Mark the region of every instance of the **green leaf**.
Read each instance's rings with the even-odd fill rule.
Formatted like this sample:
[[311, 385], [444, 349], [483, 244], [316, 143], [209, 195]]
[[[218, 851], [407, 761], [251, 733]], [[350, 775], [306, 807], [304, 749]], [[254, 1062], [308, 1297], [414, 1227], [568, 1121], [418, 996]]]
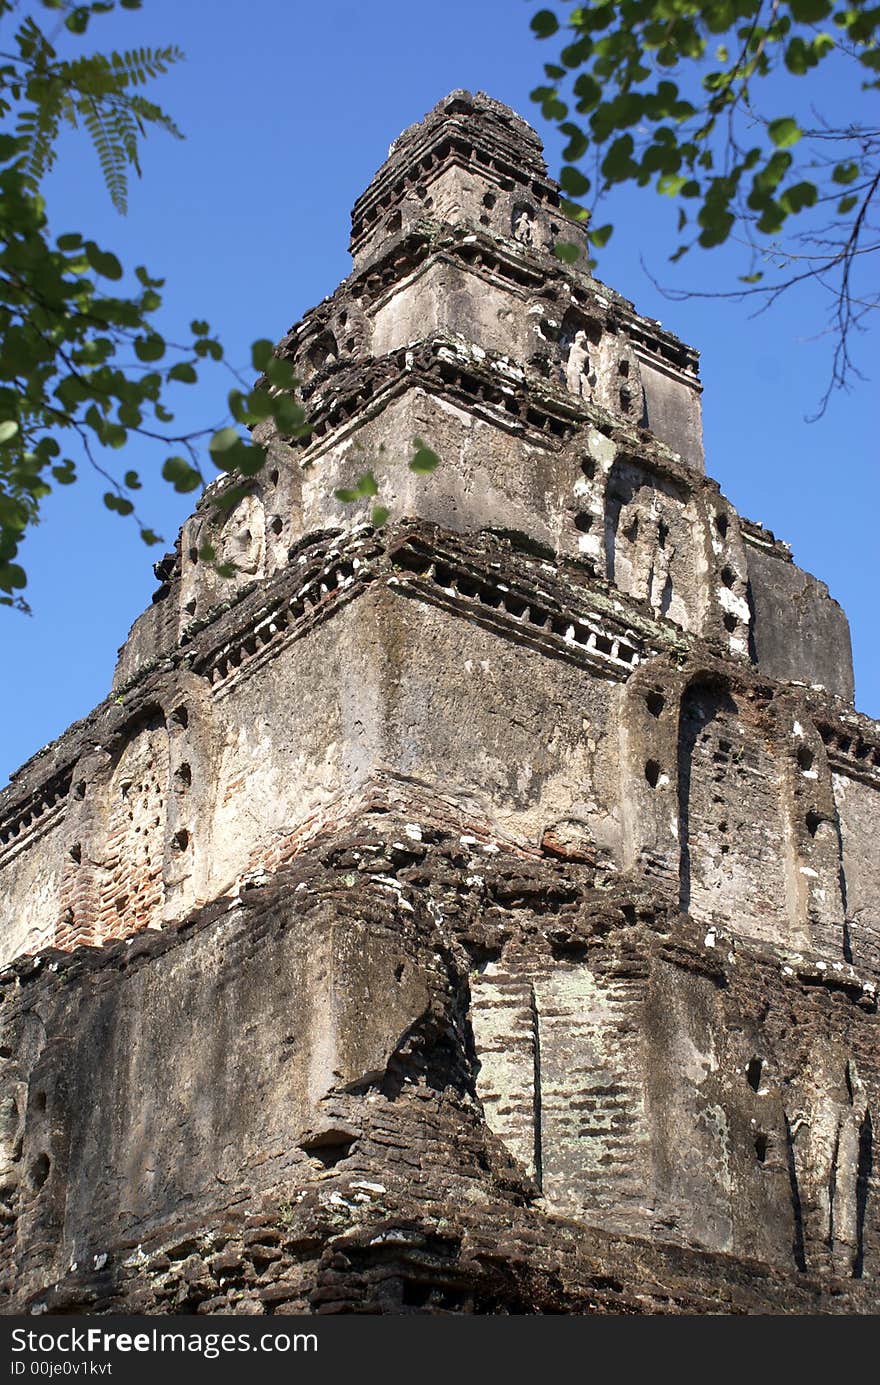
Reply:
[[119, 280], [122, 276], [122, 267], [117, 257], [110, 252], [103, 251], [92, 241], [86, 241], [84, 247], [85, 254], [89, 264], [95, 273], [110, 280]]
[[252, 343], [251, 350], [251, 356], [253, 368], [258, 371], [265, 371], [273, 355], [274, 347], [272, 342], [268, 339], [260, 339]]
[[176, 364], [169, 370], [168, 375], [169, 380], [190, 384], [196, 383], [198, 379], [197, 370], [189, 363], [185, 362], [181, 362]]
[[222, 361], [223, 353], [223, 349], [221, 344], [217, 340], [201, 337], [194, 342], [193, 347], [195, 354], [201, 358], [208, 356], [215, 361]]
[[15, 420], [8, 419], [0, 422], [0, 444], [7, 442], [19, 433], [19, 423]]
[[592, 245], [601, 248], [605, 246], [613, 233], [613, 225], [608, 224], [588, 231], [589, 239]]
[[600, 167], [603, 175], [609, 183], [623, 181], [631, 176], [636, 167], [632, 158], [634, 143], [632, 135], [627, 133], [612, 141]]
[[410, 470], [418, 474], [431, 474], [440, 463], [440, 458], [432, 449], [427, 446], [421, 438], [415, 437], [412, 442], [416, 450], [408, 465]]
[[580, 257], [581, 252], [579, 247], [576, 244], [568, 242], [556, 242], [553, 248], [553, 252], [554, 256], [566, 264], [571, 265], [576, 263]]
[[818, 197], [818, 192], [815, 184], [807, 181], [801, 181], [784, 190], [779, 200], [781, 205], [788, 214], [795, 214], [808, 207], [814, 206]]
[[545, 39], [551, 37], [559, 28], [559, 22], [556, 16], [552, 11], [545, 9], [536, 13], [531, 20], [530, 26], [539, 39]]
[[342, 488], [334, 491], [334, 496], [344, 504], [355, 503], [364, 498], [377, 495], [379, 488], [372, 471], [368, 471], [360, 476], [354, 488]]
[[588, 210], [579, 204], [563, 197], [560, 204], [561, 209], [566, 217], [573, 221], [583, 223], [588, 222], [590, 214]]
[[164, 479], [172, 483], [176, 493], [188, 493], [199, 487], [202, 483], [202, 479], [198, 473], [185, 458], [178, 456], [172, 456], [167, 458], [162, 468], [162, 475]]
[[78, 35], [84, 34], [87, 30], [90, 16], [88, 8], [83, 7], [78, 7], [68, 14], [64, 21], [64, 25], [69, 31]]
[[228, 426], [217, 431], [213, 436], [209, 445], [209, 450], [215, 461], [242, 442], [240, 435], [234, 427]]
[[569, 142], [563, 151], [563, 159], [568, 163], [572, 163], [583, 157], [589, 145], [588, 137], [574, 122], [566, 122], [560, 128], [562, 133], [568, 137]]
[[27, 581], [24, 571], [18, 564], [10, 563], [0, 563], [0, 589], [8, 592], [16, 589], [25, 588]]
[[542, 104], [542, 115], [546, 120], [559, 122], [564, 120], [568, 113], [568, 106], [555, 95], [553, 95]]
[[768, 132], [773, 143], [779, 148], [789, 148], [800, 140], [802, 132], [797, 123], [792, 117], [784, 117], [771, 122], [768, 127]]
[[198, 320], [193, 320], [190, 325], [190, 329], [195, 336], [204, 336], [208, 335], [210, 331], [210, 327], [208, 321]]
[[769, 199], [757, 224], [757, 228], [762, 234], [775, 235], [781, 230], [786, 218], [786, 213], [779, 202]]
[[578, 97], [577, 108], [580, 112], [587, 113], [598, 105], [602, 97], [602, 88], [596, 79], [588, 73], [582, 73], [575, 81], [573, 85], [573, 93]]
[[248, 415], [255, 420], [263, 420], [274, 416], [276, 400], [263, 389], [255, 389], [246, 396], [245, 405]]
[[799, 22], [809, 24], [816, 23], [826, 18], [832, 11], [833, 7], [829, 0], [789, 0], [789, 6], [793, 18]]
[[130, 470], [125, 472], [124, 483], [127, 488], [135, 490], [140, 489], [142, 485], [137, 472], [133, 470]]
[[164, 355], [166, 348], [165, 340], [157, 333], [152, 333], [148, 336], [140, 336], [135, 339], [134, 344], [135, 352], [139, 360], [148, 363], [157, 361]]
[[209, 451], [213, 462], [219, 469], [250, 476], [256, 474], [265, 463], [266, 455], [264, 448], [258, 445], [247, 443], [234, 427], [228, 426], [215, 433], [209, 444]]
[[858, 196], [854, 194], [850, 194], [839, 200], [836, 210], [838, 214], [842, 216], [848, 214], [857, 204], [859, 200]]
[[112, 492], [106, 492], [103, 497], [104, 504], [110, 510], [124, 516], [130, 515], [133, 511], [134, 507], [132, 502], [123, 497], [118, 496]]
[[562, 188], [570, 197], [583, 197], [590, 191], [590, 181], [577, 168], [567, 165], [562, 168], [559, 181]]
[[385, 524], [390, 514], [390, 510], [386, 507], [381, 505], [377, 505], [373, 507], [371, 515], [371, 522], [374, 527], [378, 528]]
[[832, 173], [832, 177], [833, 181], [841, 185], [847, 185], [853, 182], [859, 176], [860, 170], [859, 164], [853, 161], [837, 164]]
[[358, 486], [361, 494], [365, 496], [374, 496], [378, 494], [379, 487], [371, 470], [363, 474], [359, 481]]
[[293, 363], [288, 358], [274, 357], [266, 364], [265, 373], [271, 385], [280, 389], [293, 389], [297, 382]]

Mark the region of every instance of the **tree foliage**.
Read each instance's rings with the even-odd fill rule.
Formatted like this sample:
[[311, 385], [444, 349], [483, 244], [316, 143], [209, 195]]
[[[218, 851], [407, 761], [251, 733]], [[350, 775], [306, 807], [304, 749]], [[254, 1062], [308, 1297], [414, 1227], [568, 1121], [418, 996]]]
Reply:
[[[150, 439], [166, 452], [161, 475], [180, 493], [203, 486], [202, 446], [218, 469], [251, 477], [263, 464], [266, 454], [248, 436], [246, 429], [270, 417], [286, 437], [305, 429], [304, 412], [294, 399], [293, 365], [274, 356], [270, 341], [254, 342], [251, 365], [262, 377], [252, 390], [238, 377], [228, 399], [234, 425], [176, 434], [167, 400], [170, 385], [196, 383], [204, 363], [224, 361], [223, 349], [206, 320], [193, 319], [186, 342], [169, 343], [155, 325], [164, 281], [138, 265], [123, 288], [124, 268], [115, 254], [78, 230], [53, 234], [39, 185], [57, 157], [59, 132], [65, 124], [85, 131], [94, 146], [109, 194], [118, 210], [125, 211], [129, 169], [139, 174], [139, 143], [151, 126], [179, 135], [173, 122], [142, 90], [183, 56], [173, 47], [63, 57], [57, 52], [59, 40], [85, 36], [92, 20], [117, 8], [116, 0], [71, 5], [68, 0], [42, 0], [25, 14], [15, 0], [0, 0], [0, 110], [5, 124], [0, 139], [0, 603], [27, 609], [22, 593], [28, 579], [18, 556], [22, 538], [39, 517], [41, 503], [54, 487], [73, 484], [82, 458], [105, 478], [104, 504], [119, 515], [133, 516], [147, 545], [161, 540], [137, 514], [138, 472], [124, 466], [122, 452], [132, 435]], [[141, 0], [118, 0], [119, 9], [139, 9]]]
[[[817, 282], [829, 294], [829, 328], [835, 340], [829, 392], [858, 374], [851, 355], [852, 334], [880, 304], [880, 293], [856, 274], [864, 259], [880, 248], [880, 227], [876, 216], [880, 175], [880, 127], [869, 104], [880, 86], [880, 7], [862, 0], [835, 6], [831, 0], [596, 0], [539, 10], [531, 19], [532, 31], [556, 50], [545, 68], [546, 81], [531, 94], [566, 139], [561, 184], [572, 216], [591, 219], [590, 237], [595, 248], [606, 244], [614, 229], [610, 221], [598, 226], [597, 208], [614, 188], [626, 184], [654, 188], [676, 205], [680, 243], [672, 258], [676, 261], [694, 247], [742, 246], [748, 258], [737, 289], [714, 296], [756, 297], [763, 306], [805, 281]], [[853, 94], [853, 112], [842, 121], [823, 113], [823, 75], [844, 72]], [[856, 117], [860, 103], [874, 120]]]

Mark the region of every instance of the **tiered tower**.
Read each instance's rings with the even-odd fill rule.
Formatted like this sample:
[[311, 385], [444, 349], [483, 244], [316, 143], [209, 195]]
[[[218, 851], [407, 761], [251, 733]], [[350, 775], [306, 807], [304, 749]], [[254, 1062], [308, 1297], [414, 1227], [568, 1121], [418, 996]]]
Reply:
[[[222, 520], [208, 491], [159, 566], [160, 588], [124, 645], [109, 699], [21, 769], [0, 799], [0, 1204], [6, 1311], [311, 1312], [878, 1311], [880, 1200], [873, 1132], [880, 1108], [876, 977], [880, 968], [880, 725], [854, 712], [847, 620], [774, 535], [739, 516], [704, 470], [696, 353], [586, 272], [553, 256], [556, 242], [578, 243], [532, 129], [497, 101], [456, 91], [400, 137], [353, 212], [353, 274], [278, 345], [294, 363], [312, 426], [308, 440], [270, 439], [270, 462]], [[391, 519], [373, 529], [370, 498], [352, 507], [333, 498], [371, 468]], [[406, 468], [418, 437], [442, 458], [430, 477]], [[238, 570], [224, 581], [197, 559], [206, 539]]]

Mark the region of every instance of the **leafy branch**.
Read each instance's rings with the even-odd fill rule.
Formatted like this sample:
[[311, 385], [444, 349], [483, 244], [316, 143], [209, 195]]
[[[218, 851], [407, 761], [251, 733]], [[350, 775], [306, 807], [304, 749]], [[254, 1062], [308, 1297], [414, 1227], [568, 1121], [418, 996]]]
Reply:
[[540, 8], [530, 23], [537, 38], [561, 42], [557, 60], [545, 64], [546, 83], [532, 93], [545, 118], [555, 123], [566, 140], [560, 179], [570, 215], [589, 222], [592, 245], [601, 249], [613, 235], [613, 224], [596, 225], [598, 207], [621, 185], [651, 186], [675, 205], [680, 240], [673, 262], [694, 250], [738, 245], [748, 257], [737, 288], [717, 290], [711, 297], [758, 297], [769, 307], [780, 295], [811, 279], [830, 299], [825, 331], [835, 339], [829, 385], [818, 410], [823, 411], [834, 388], [845, 388], [860, 375], [852, 356], [852, 338], [880, 304], [874, 285], [854, 286], [855, 271], [880, 241], [876, 197], [880, 158], [880, 128], [870, 118], [836, 125], [820, 117], [810, 121], [779, 104], [792, 100], [792, 79], [813, 78], [803, 89], [813, 97], [830, 62], [846, 64], [854, 85], [872, 96], [880, 84], [880, 7], [858, 0], [838, 10], [828, 0], [595, 0], [589, 4], [570, 4], [563, 20], [555, 10]]
[[[116, 469], [113, 462], [133, 436], [160, 443], [167, 452], [161, 474], [178, 492], [187, 493], [207, 484], [201, 461], [204, 445], [215, 468], [250, 478], [265, 464], [265, 450], [248, 435], [253, 426], [271, 419], [281, 437], [300, 437], [307, 429], [304, 411], [295, 398], [296, 379], [291, 361], [275, 357], [271, 341], [253, 342], [250, 362], [261, 377], [252, 389], [225, 360], [223, 348], [205, 320], [193, 319], [188, 342], [168, 342], [155, 324], [164, 282], [139, 265], [129, 291], [114, 291], [125, 274], [117, 256], [77, 231], [51, 238], [40, 184], [55, 162], [61, 123], [85, 130], [93, 142], [113, 206], [125, 212], [130, 169], [140, 175], [139, 142], [153, 125], [179, 137], [175, 123], [141, 91], [183, 56], [175, 47], [149, 48], [65, 58], [55, 50], [59, 34], [82, 36], [93, 18], [117, 8], [113, 0], [75, 6], [66, 0], [42, 0], [42, 9], [55, 13], [56, 28], [48, 35], [30, 13], [22, 17], [0, 57], [0, 111], [8, 127], [0, 136], [0, 604], [28, 609], [22, 594], [28, 578], [19, 558], [20, 542], [39, 517], [41, 503], [54, 487], [73, 484], [79, 476], [70, 441], [105, 482], [104, 503], [113, 513], [133, 517], [146, 544], [162, 541], [137, 512], [136, 499], [143, 482], [135, 469]], [[202, 367], [212, 362], [232, 371], [236, 383], [228, 397], [230, 423], [182, 433], [171, 428], [175, 418], [167, 402], [170, 386], [197, 384]], [[0, 20], [18, 9], [13, 0], [0, 0]], [[141, 0], [118, 0], [122, 9], [139, 9]]]

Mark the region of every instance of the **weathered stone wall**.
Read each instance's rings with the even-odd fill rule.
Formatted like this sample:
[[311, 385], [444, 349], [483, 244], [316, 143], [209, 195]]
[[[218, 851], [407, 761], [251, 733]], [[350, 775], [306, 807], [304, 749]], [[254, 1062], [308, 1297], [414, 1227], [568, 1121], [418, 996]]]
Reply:
[[[15, 1269], [6, 1306], [160, 1305], [171, 1279], [177, 1303], [261, 1312], [286, 1299], [311, 1312], [322, 1302], [314, 1217], [331, 1216], [334, 1234], [379, 1248], [427, 1234], [441, 1205], [450, 1237], [460, 1243], [471, 1216], [487, 1230], [498, 1219], [563, 1259], [556, 1301], [574, 1308], [576, 1274], [608, 1268], [624, 1251], [584, 1233], [589, 1226], [642, 1238], [642, 1269], [625, 1277], [630, 1295], [665, 1273], [649, 1249], [653, 1239], [702, 1247], [708, 1256], [691, 1264], [689, 1291], [708, 1300], [759, 1259], [786, 1275], [795, 1300], [824, 1272], [866, 1288], [880, 1251], [869, 1119], [878, 1097], [876, 992], [854, 978], [832, 982], [814, 967], [789, 968], [721, 934], [712, 945], [659, 895], [641, 894], [589, 861], [520, 854], [457, 821], [430, 827], [418, 797], [316, 842], [276, 878], [137, 942], [25, 961], [0, 974], [5, 1146], [3, 1257]], [[164, 1246], [176, 1246], [177, 1263], [231, 1237], [268, 1201], [275, 1217], [261, 1222], [248, 1272], [225, 1260], [192, 1262], [176, 1282]], [[580, 1253], [567, 1248], [566, 1216], [582, 1225]], [[342, 1279], [336, 1301], [353, 1308], [359, 1290]], [[295, 1242], [296, 1272], [279, 1249]], [[711, 1254], [745, 1258], [719, 1268]], [[496, 1264], [512, 1255], [507, 1231]]]
[[735, 918], [735, 930], [768, 942], [788, 943], [790, 851], [787, 839], [781, 773], [764, 728], [753, 720], [748, 703], [737, 702], [728, 690], [697, 682], [689, 687], [682, 705], [679, 747], [679, 792], [681, 843], [680, 898], [682, 910], [709, 924]]
[[766, 547], [750, 543], [748, 550], [749, 585], [754, 617], [752, 637], [755, 661], [772, 678], [803, 681], [820, 685], [847, 702], [852, 702], [854, 689], [850, 635], [846, 616], [823, 583]]
[[877, 868], [877, 820], [878, 788], [877, 784], [835, 773], [833, 781], [843, 852], [847, 923], [847, 948], [853, 960], [876, 971], [880, 969], [880, 873]]
[[[870, 825], [878, 806], [880, 735], [863, 717], [859, 814], [843, 824], [833, 793], [828, 755], [818, 731], [830, 715], [819, 695], [756, 682], [745, 664], [720, 665], [692, 635], [689, 647], [648, 601], [614, 602], [614, 586], [586, 580], [572, 561], [544, 559], [526, 540], [483, 537], [476, 542], [426, 526], [402, 526], [380, 542], [367, 531], [317, 541], [268, 585], [240, 588], [226, 614], [187, 635], [174, 666], [136, 683], [58, 745], [44, 769], [67, 763], [64, 795], [45, 817], [25, 808], [42, 782], [41, 761], [32, 764], [17, 796], [8, 790], [10, 834], [7, 850], [7, 956], [48, 943], [92, 942], [162, 922], [230, 887], [247, 872], [274, 868], [382, 772], [421, 784], [520, 841], [596, 842], [624, 867], [640, 862], [671, 883], [694, 916], [785, 947], [816, 950], [831, 960], [848, 959], [853, 931], [871, 942]], [[841, 883], [854, 870], [849, 923]], [[22, 869], [35, 888], [18, 894]], [[679, 670], [690, 647], [689, 673]]]
[[[212, 485], [155, 571], [161, 585], [121, 651], [111, 697], [18, 772], [0, 799], [0, 1126], [0, 1309], [5, 1311], [268, 1312], [877, 1311], [880, 1203], [874, 1131], [880, 1108], [878, 1049], [880, 725], [854, 712], [846, 621], [820, 584], [792, 565], [786, 546], [738, 515], [703, 469], [696, 353], [552, 249], [582, 233], [565, 222], [534, 132], [497, 102], [456, 92], [399, 140], [352, 215], [353, 274], [276, 348], [295, 365], [312, 432], [293, 441], [261, 429], [269, 461], [234, 504], [217, 507], [231, 479]], [[369, 468], [392, 515], [376, 530], [371, 506], [338, 500]], [[429, 477], [406, 468], [417, 437], [443, 459]], [[198, 555], [208, 545], [235, 574], [224, 579]]]

